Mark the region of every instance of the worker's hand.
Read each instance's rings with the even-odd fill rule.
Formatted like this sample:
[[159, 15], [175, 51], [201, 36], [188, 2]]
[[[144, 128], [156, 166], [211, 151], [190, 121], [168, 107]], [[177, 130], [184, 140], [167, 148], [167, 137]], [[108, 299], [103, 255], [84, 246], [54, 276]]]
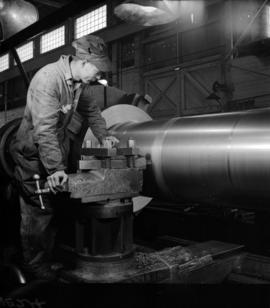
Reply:
[[65, 172], [65, 171], [61, 170], [63, 171], [57, 171], [49, 176], [47, 178], [47, 182], [49, 187], [51, 191], [55, 194], [60, 191], [63, 191], [64, 185], [67, 182], [68, 176]]
[[116, 137], [112, 136], [107, 136], [101, 140], [101, 145], [102, 147], [111, 148], [116, 146], [119, 142], [119, 141]]

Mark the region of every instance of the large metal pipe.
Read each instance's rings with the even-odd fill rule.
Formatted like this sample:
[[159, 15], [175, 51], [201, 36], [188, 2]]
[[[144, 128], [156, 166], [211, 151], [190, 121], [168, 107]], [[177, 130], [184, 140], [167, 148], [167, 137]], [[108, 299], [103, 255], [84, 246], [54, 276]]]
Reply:
[[[181, 201], [185, 200], [203, 203], [213, 203], [223, 205], [251, 207], [257, 208], [262, 207], [269, 207], [270, 201], [270, 108], [239, 112], [174, 118], [169, 120], [148, 121], [141, 123], [136, 123], [126, 119], [125, 113], [121, 115], [121, 111], [117, 105], [105, 110], [104, 116], [111, 122], [110, 131], [124, 143], [130, 138], [134, 139], [142, 154], [146, 155], [153, 165], [149, 172], [152, 173], [151, 182], [146, 186], [150, 187], [157, 186], [159, 195], [166, 199], [171, 199], [175, 201]], [[118, 123], [109, 119], [112, 112], [122, 118], [122, 123]], [[151, 195], [148, 187], [145, 194]]]

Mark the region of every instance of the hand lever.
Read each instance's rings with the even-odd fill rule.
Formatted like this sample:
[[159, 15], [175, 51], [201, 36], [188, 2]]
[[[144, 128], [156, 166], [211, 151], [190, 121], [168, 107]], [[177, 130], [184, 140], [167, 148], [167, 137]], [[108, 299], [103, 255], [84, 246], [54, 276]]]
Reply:
[[43, 211], [45, 208], [42, 197], [41, 192], [42, 194], [42, 190], [40, 188], [40, 184], [39, 179], [40, 181], [40, 176], [37, 174], [36, 173], [33, 177], [33, 178], [36, 182], [36, 186], [37, 190], [36, 189], [35, 194], [38, 194], [39, 196], [40, 206]]

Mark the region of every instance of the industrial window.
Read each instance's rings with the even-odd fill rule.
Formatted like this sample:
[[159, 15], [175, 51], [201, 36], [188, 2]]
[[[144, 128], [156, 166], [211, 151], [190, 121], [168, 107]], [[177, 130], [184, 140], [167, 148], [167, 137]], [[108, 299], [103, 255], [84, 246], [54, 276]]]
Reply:
[[104, 5], [82, 16], [77, 18], [75, 22], [75, 38], [77, 39], [83, 36], [101, 29], [107, 26], [107, 5]]
[[9, 67], [9, 54], [6, 54], [0, 57], [0, 72], [7, 70]]
[[135, 62], [135, 44], [133, 36], [128, 38], [125, 38], [121, 45], [121, 67], [124, 68], [134, 66]]
[[175, 65], [177, 62], [177, 39], [176, 35], [174, 35], [162, 39], [145, 44], [144, 49], [144, 68], [145, 70], [156, 69], [162, 67], [164, 67], [170, 65]]
[[49, 32], [48, 33], [41, 36], [41, 48], [40, 52], [43, 53], [44, 53], [57, 48], [65, 44], [65, 26], [63, 26], [61, 27]]
[[[33, 58], [33, 41], [27, 43], [22, 46], [18, 48], [16, 48], [16, 50], [21, 61], [22, 62], [24, 62], [28, 60]], [[14, 62], [16, 66], [16, 61], [14, 61]]]

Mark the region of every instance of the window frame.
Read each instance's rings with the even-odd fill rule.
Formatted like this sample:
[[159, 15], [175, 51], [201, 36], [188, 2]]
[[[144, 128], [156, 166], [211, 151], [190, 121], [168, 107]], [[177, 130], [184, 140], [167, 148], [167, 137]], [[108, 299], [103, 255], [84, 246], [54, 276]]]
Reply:
[[[90, 10], [84, 12], [78, 15], [74, 16], [73, 28], [74, 38], [75, 40], [80, 38], [86, 35], [91, 34], [106, 28], [108, 27], [108, 5], [105, 1], [103, 4], [100, 4]], [[101, 8], [105, 6], [106, 8], [106, 16], [105, 14], [106, 20], [106, 26], [103, 27], [96, 30], [95, 31], [86, 33], [80, 36], [77, 35], [77, 21], [78, 19], [95, 11], [96, 10]]]
[[0, 67], [0, 73], [1, 73], [10, 69], [10, 56], [9, 52], [7, 53], [3, 53], [5, 54], [0, 55], [0, 59], [7, 56], [7, 68], [6, 68], [2, 70], [1, 69]]
[[[58, 26], [51, 29], [45, 32], [41, 35], [40, 34], [39, 41], [39, 55], [43, 55], [56, 50], [59, 48], [62, 48], [68, 44], [67, 37], [67, 27], [66, 23], [63, 23], [59, 25]], [[46, 51], [42, 52], [42, 37], [46, 35], [51, 33], [52, 32], [57, 30], [61, 28], [64, 27], [64, 44], [61, 45]]]
[[[16, 53], [17, 51], [18, 56], [20, 59], [21, 63], [24, 63], [34, 59], [35, 57], [35, 41], [33, 40], [29, 40], [31, 41], [28, 41], [21, 45], [17, 47], [15, 47]], [[20, 48], [25, 46], [25, 45], [29, 44], [32, 43], [32, 57], [28, 59], [24, 60], [22, 60], [19, 54], [18, 49], [20, 49]], [[16, 66], [17, 66], [17, 63], [15, 59], [14, 58], [13, 65]]]

